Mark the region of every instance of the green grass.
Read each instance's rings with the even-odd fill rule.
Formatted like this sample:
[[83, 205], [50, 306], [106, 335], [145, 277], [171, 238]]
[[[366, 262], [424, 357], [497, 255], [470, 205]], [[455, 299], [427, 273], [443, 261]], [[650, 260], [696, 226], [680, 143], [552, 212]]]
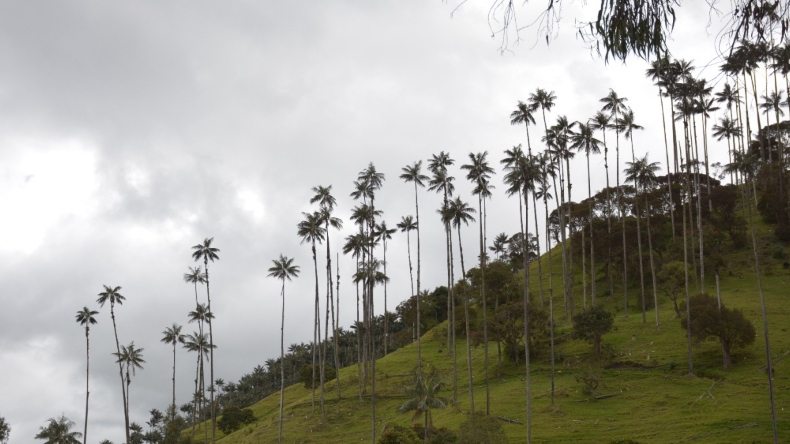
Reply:
[[[592, 345], [569, 339], [570, 328], [563, 318], [562, 293], [555, 290], [554, 307], [559, 343], [557, 347], [555, 405], [550, 404], [550, 367], [547, 353], [532, 361], [532, 435], [534, 443], [603, 443], [628, 438], [644, 443], [755, 443], [773, 442], [766, 371], [761, 370], [765, 360], [761, 311], [750, 249], [730, 256], [732, 274], [722, 277], [721, 288], [724, 304], [742, 310], [758, 330], [755, 343], [746, 349], [733, 351], [734, 366], [723, 370], [718, 342], [709, 341], [693, 347], [694, 376], [689, 376], [686, 338], [669, 300], [660, 294], [661, 329], [656, 330], [653, 310], [647, 313], [647, 323], [642, 322], [637, 281], [629, 291], [629, 317], [622, 316], [622, 292], [597, 299], [616, 313], [616, 330], [604, 337], [606, 357], [599, 362], [592, 357]], [[317, 399], [315, 413], [311, 407], [311, 392], [297, 384], [285, 390], [284, 443], [332, 443], [371, 442], [370, 398], [358, 399], [357, 366], [339, 371], [343, 398], [338, 401], [335, 380], [326, 385], [326, 423], [322, 424]], [[412, 415], [395, 410], [406, 400], [402, 392], [416, 363], [416, 344], [409, 345], [377, 361], [376, 436], [389, 424], [411, 425]], [[763, 267], [767, 274], [763, 279], [774, 358], [790, 350], [790, 272], [768, 257]], [[497, 377], [497, 344], [489, 345], [490, 402], [491, 414], [523, 422], [526, 418], [524, 368], [504, 359], [502, 376]], [[250, 407], [259, 420], [219, 440], [224, 444], [277, 443], [279, 392]], [[457, 430], [469, 413], [465, 340], [458, 337], [458, 405], [434, 412], [433, 425]], [[441, 395], [453, 399], [452, 362], [444, 349], [445, 323], [424, 335], [422, 356], [429, 366], [436, 367], [449, 383]], [[790, 442], [790, 357], [775, 364], [774, 383], [780, 442]], [[485, 411], [484, 358], [483, 346], [473, 348], [475, 410]], [[599, 394], [617, 394], [607, 399], [590, 400], [577, 378], [594, 371], [600, 374]], [[525, 442], [526, 425], [502, 421], [511, 442]], [[537, 266], [533, 262], [531, 284], [533, 297], [537, 300]], [[582, 306], [581, 279], [577, 278], [575, 297], [577, 310]], [[559, 254], [555, 254], [555, 284], [560, 282]], [[715, 293], [714, 276], [706, 276], [709, 292]], [[597, 283], [600, 294], [609, 286], [604, 278]], [[775, 243], [765, 239], [762, 244], [767, 250]], [[648, 270], [646, 290], [652, 299]], [[771, 227], [760, 226], [763, 234]]]

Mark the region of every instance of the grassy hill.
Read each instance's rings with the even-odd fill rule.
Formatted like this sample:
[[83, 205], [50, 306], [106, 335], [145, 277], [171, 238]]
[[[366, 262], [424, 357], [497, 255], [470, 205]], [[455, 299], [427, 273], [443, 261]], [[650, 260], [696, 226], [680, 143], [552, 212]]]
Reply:
[[[772, 442], [767, 376], [764, 369], [765, 357], [759, 298], [750, 249], [729, 256], [730, 272], [721, 279], [722, 300], [728, 307], [741, 309], [757, 330], [756, 342], [747, 348], [733, 351], [734, 366], [723, 370], [720, 346], [717, 341], [708, 341], [693, 347], [694, 376], [689, 377], [686, 338], [669, 300], [660, 294], [661, 329], [656, 329], [652, 310], [643, 324], [638, 297], [638, 282], [631, 282], [629, 317], [623, 317], [622, 293], [597, 298], [616, 315], [615, 330], [604, 337], [605, 359], [595, 360], [591, 344], [570, 339], [570, 324], [563, 319], [561, 292], [555, 291], [555, 316], [557, 329], [555, 406], [550, 405], [550, 366], [547, 352], [532, 362], [532, 435], [534, 443], [608, 443], [615, 440], [632, 439], [642, 443], [749, 443]], [[371, 442], [370, 397], [359, 400], [356, 365], [339, 371], [343, 399], [337, 400], [336, 380], [326, 385], [326, 422], [322, 425], [317, 398], [314, 411], [311, 405], [311, 391], [298, 384], [285, 390], [284, 443], [334, 443]], [[397, 407], [406, 401], [403, 388], [408, 383], [416, 362], [416, 343], [377, 360], [377, 437], [390, 424], [411, 425], [412, 414], [396, 412]], [[783, 357], [790, 349], [790, 270], [766, 253], [763, 280], [768, 311], [773, 357]], [[503, 356], [503, 372], [497, 377], [497, 345], [490, 343], [490, 414], [520, 422], [526, 421], [524, 364], [516, 366]], [[229, 435], [217, 435], [223, 444], [277, 443], [279, 394], [274, 394], [251, 407], [258, 421]], [[433, 425], [457, 430], [469, 413], [465, 341], [458, 337], [458, 405], [433, 412]], [[448, 384], [441, 395], [453, 399], [452, 361], [444, 347], [446, 322], [423, 336], [423, 358], [428, 365], [439, 370]], [[790, 442], [790, 356], [775, 363], [775, 394], [781, 442]], [[483, 345], [473, 348], [475, 410], [485, 411]], [[599, 376], [598, 393], [616, 395], [605, 399], [593, 400], [584, 391], [585, 384], [577, 379], [592, 374]], [[526, 425], [502, 420], [503, 427], [511, 442], [525, 442]], [[767, 226], [762, 226], [762, 247], [766, 251], [776, 248]], [[582, 307], [581, 278], [577, 278], [575, 297], [577, 310]], [[537, 293], [537, 265], [532, 263], [532, 290]], [[555, 283], [560, 281], [559, 254], [555, 254]], [[710, 293], [715, 291], [713, 275], [706, 278]], [[647, 297], [653, 298], [647, 271]], [[600, 294], [606, 285], [602, 280], [598, 286]]]

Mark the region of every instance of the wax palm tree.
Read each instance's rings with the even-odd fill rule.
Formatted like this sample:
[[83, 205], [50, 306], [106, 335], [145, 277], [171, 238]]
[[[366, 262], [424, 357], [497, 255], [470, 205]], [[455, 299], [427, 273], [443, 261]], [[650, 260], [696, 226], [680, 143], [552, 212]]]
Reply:
[[112, 354], [118, 359], [115, 362], [125, 366], [126, 401], [126, 409], [128, 413], [129, 407], [131, 376], [136, 374], [136, 369], [143, 369], [142, 364], [146, 362], [143, 358], [142, 353], [144, 349], [135, 347], [134, 342], [132, 342], [127, 346], [121, 346], [120, 352]]
[[[571, 148], [575, 149], [580, 152], [584, 152], [586, 157], [587, 165], [588, 187], [588, 205], [590, 224], [590, 259], [591, 263], [590, 267], [591, 285], [591, 304], [594, 308], [596, 300], [596, 275], [594, 245], [594, 240], [593, 221], [594, 217], [591, 191], [590, 166], [590, 154], [600, 154], [600, 141], [594, 137], [594, 130], [591, 124], [585, 124], [577, 121], [577, 131], [571, 134]], [[582, 256], [584, 261], [585, 252], [584, 229], [582, 229]], [[582, 276], [586, 274], [583, 271]]]
[[[323, 369], [323, 357], [320, 356], [321, 350], [321, 338], [318, 273], [316, 249], [316, 242], [320, 243], [324, 241], [325, 237], [325, 232], [321, 215], [318, 211], [313, 213], [302, 213], [304, 218], [298, 225], [297, 235], [301, 238], [301, 243], [310, 242], [314, 266], [315, 288], [314, 317], [314, 331], [312, 353], [312, 396], [311, 403], [314, 414], [315, 410], [316, 353], [318, 353], [319, 366]], [[320, 405], [322, 416], [322, 422], [325, 422], [325, 413], [323, 399], [323, 383], [322, 370], [319, 370], [320, 386]]]
[[490, 415], [490, 396], [488, 370], [488, 342], [485, 274], [486, 260], [485, 235], [485, 211], [483, 207], [484, 199], [491, 197], [491, 189], [495, 188], [490, 183], [490, 179], [494, 172], [487, 159], [488, 151], [480, 153], [469, 153], [469, 163], [462, 165], [461, 169], [467, 171], [467, 179], [471, 181], [474, 186], [473, 194], [478, 196], [478, 214], [480, 214], [479, 224], [479, 242], [480, 246], [479, 260], [479, 264], [481, 272], [481, 298], [483, 303], [484, 357], [486, 392], [486, 415]]
[[627, 260], [626, 243], [624, 207], [622, 202], [623, 194], [620, 188], [620, 165], [619, 136], [622, 130], [618, 122], [619, 116], [627, 111], [625, 103], [627, 98], [619, 96], [611, 87], [609, 94], [600, 100], [604, 105], [601, 110], [609, 113], [615, 123], [614, 127], [616, 134], [616, 185], [618, 202], [618, 206], [620, 210], [620, 217], [622, 222], [623, 254], [623, 281], [624, 313], [626, 317], [628, 313], [627, 286]]
[[[633, 136], [635, 130], [641, 130], [645, 128], [636, 123], [633, 110], [627, 109], [617, 121], [617, 125], [624, 135], [626, 140], [630, 140], [632, 155], [632, 162], [625, 164], [630, 165], [636, 164], [636, 159], [634, 147]], [[641, 237], [641, 226], [639, 214], [639, 201], [637, 197], [635, 202], [636, 214], [637, 235], [638, 253], [640, 269], [641, 301], [642, 309], [643, 323], [646, 323], [646, 313], [645, 290], [643, 259]]]
[[79, 444], [79, 438], [84, 435], [76, 431], [72, 432], [71, 429], [75, 424], [75, 423], [62, 415], [59, 419], [51, 418], [47, 420], [47, 427], [39, 427], [39, 433], [35, 435], [35, 439], [44, 440], [46, 444]]
[[85, 444], [87, 439], [88, 408], [89, 390], [89, 335], [90, 325], [97, 323], [95, 317], [99, 312], [86, 307], [76, 313], [76, 322], [85, 327], [86, 347], [86, 404], [85, 421], [83, 437], [83, 444]]
[[195, 296], [195, 301], [197, 305], [199, 303], [198, 299], [197, 284], [205, 284], [207, 276], [202, 271], [200, 266], [196, 267], [189, 267], [189, 272], [184, 274], [183, 278], [186, 283], [190, 283], [194, 284]]
[[[356, 260], [356, 269], [359, 268], [360, 261], [366, 248], [369, 239], [360, 225], [358, 234], [351, 235], [346, 237], [346, 242], [343, 247], [343, 253], [347, 254], [351, 253]], [[358, 375], [359, 391], [358, 393], [360, 402], [362, 400], [363, 382], [361, 367], [362, 363], [361, 350], [361, 333], [360, 329], [355, 329], [356, 334]], [[360, 324], [360, 313], [359, 308], [360, 304], [359, 283], [356, 286], [356, 324]]]
[[[657, 180], [655, 174], [660, 168], [658, 162], [649, 162], [647, 153], [643, 158], [630, 162], [626, 163], [627, 167], [625, 171], [627, 181], [634, 183], [637, 201], [641, 192], [644, 197], [646, 219], [647, 223], [648, 247], [653, 287], [654, 305], [655, 310], [656, 328], [660, 328], [656, 271], [653, 255], [651, 227], [650, 222], [650, 216], [651, 210], [649, 206], [648, 193], [653, 187]], [[636, 219], [640, 218], [637, 205], [637, 210]]]
[[[450, 176], [447, 168], [456, 162], [450, 157], [448, 153], [442, 151], [437, 155], [433, 155], [428, 164], [428, 168], [432, 175], [429, 184], [428, 190], [443, 194], [443, 198], [441, 208], [447, 208], [449, 204], [449, 200], [454, 191], [454, 177]], [[446, 240], [446, 262], [448, 281], [447, 317], [450, 325], [454, 325], [454, 299], [452, 289], [453, 286], [450, 278], [451, 272], [451, 231], [449, 222], [445, 221], [444, 225]], [[451, 343], [451, 329], [447, 329], [447, 351], [448, 357], [455, 348]]]
[[[458, 235], [459, 252], [462, 272], [462, 281], [466, 283], [466, 272], [460, 230], [462, 224], [468, 226], [470, 222], [475, 222], [474, 216], [475, 210], [466, 203], [461, 200], [459, 196], [450, 201], [448, 207], [444, 209], [443, 217], [450, 225], [455, 227]], [[468, 378], [471, 411], [474, 412], [474, 402], [472, 386], [471, 347], [470, 341], [469, 298], [464, 290], [463, 301], [464, 299], [464, 315], [466, 346]], [[453, 401], [457, 403], [457, 365], [454, 365], [454, 397]], [[456, 325], [453, 323], [453, 331]]]
[[511, 125], [524, 124], [526, 129], [528, 152], [531, 156], [531, 145], [529, 133], [529, 124], [535, 125], [536, 124], [533, 113], [537, 110], [538, 104], [534, 102], [528, 105], [521, 101], [519, 101], [517, 105], [517, 109], [512, 112], [510, 116], [511, 120]]
[[183, 327], [175, 323], [170, 327], [168, 327], [162, 332], [163, 336], [160, 341], [166, 344], [173, 344], [173, 373], [172, 380], [173, 384], [172, 397], [172, 409], [173, 415], [175, 415], [176, 409], [175, 379], [176, 371], [176, 350], [177, 344], [184, 344], [185, 336], [181, 332], [182, 328]]
[[[98, 294], [97, 302], [102, 308], [106, 302], [110, 302], [110, 311], [113, 324], [116, 346], [116, 352], [120, 353], [120, 349], [117, 331], [116, 321], [114, 313], [114, 308], [115, 304], [122, 305], [125, 300], [124, 296], [120, 294], [121, 286], [111, 287], [103, 284], [104, 291]], [[124, 409], [126, 442], [130, 442], [129, 421], [129, 417], [127, 407], [127, 401], [126, 386], [124, 382], [123, 367], [119, 362], [119, 373], [122, 385], [122, 398]]]
[[[415, 223], [417, 235], [417, 268], [416, 293], [412, 292], [412, 296], [421, 294], [421, 263], [419, 209], [418, 200], [418, 187], [425, 188], [425, 182], [429, 180], [428, 176], [421, 173], [422, 161], [418, 161], [413, 164], [402, 168], [402, 173], [399, 177], [406, 182], [410, 182], [414, 184], [415, 200]], [[417, 313], [417, 354], [418, 368], [421, 369], [421, 355], [420, 302], [418, 296], [416, 301]]]
[[[282, 304], [281, 327], [281, 356], [280, 361], [282, 365], [285, 361], [284, 346], [284, 331], [285, 309], [285, 281], [297, 277], [300, 271], [299, 266], [293, 264], [293, 259], [285, 257], [281, 254], [277, 260], [273, 260], [273, 266], [268, 269], [268, 276], [281, 280], [282, 286], [281, 290]], [[278, 439], [278, 443], [282, 443], [282, 429], [284, 390], [284, 366], [281, 365], [281, 376], [280, 399], [279, 418]]]
[[[385, 221], [382, 221], [375, 226], [374, 236], [377, 241], [382, 243], [383, 247], [383, 264], [384, 274], [387, 275], [387, 261], [386, 257], [387, 247], [387, 241], [392, 239], [391, 235], [397, 232], [397, 229], [389, 229], [387, 226]], [[389, 319], [387, 305], [387, 284], [385, 281], [384, 286], [384, 338], [384, 355], [388, 355], [388, 346], [390, 333], [389, 324]]]
[[611, 208], [610, 189], [608, 162], [608, 147], [606, 143], [606, 130], [611, 127], [611, 117], [602, 111], [598, 111], [593, 117], [590, 123], [592, 129], [601, 131], [603, 137], [604, 155], [604, 161], [606, 180], [606, 204], [607, 226], [607, 260], [606, 264], [607, 270], [607, 275], [609, 283], [609, 294], [614, 296], [613, 275], [611, 268], [612, 261], [611, 244], [611, 218], [612, 212]]
[[[192, 247], [193, 250], [192, 257], [196, 262], [203, 258], [204, 265], [207, 293], [208, 311], [214, 313], [211, 309], [210, 288], [208, 263], [209, 259], [213, 262], [220, 259], [217, 253], [221, 252], [218, 248], [212, 247], [213, 238], [205, 238], [203, 242]], [[210, 356], [210, 381], [214, 381], [214, 359], [213, 352], [214, 348], [212, 323], [209, 321], [209, 330]], [[214, 394], [212, 390], [210, 394], [212, 426], [212, 443], [215, 439], [216, 425], [216, 406], [214, 402]]]
[[[339, 357], [338, 330], [339, 326], [339, 293], [337, 296], [337, 320], [335, 317], [335, 304], [333, 300], [333, 281], [331, 267], [331, 256], [329, 228], [342, 229], [343, 224], [341, 219], [331, 215], [336, 205], [336, 199], [331, 193], [332, 186], [325, 187], [321, 186], [313, 187], [312, 190], [315, 194], [310, 201], [312, 203], [318, 203], [324, 226], [326, 238], [326, 250], [327, 264], [326, 268], [327, 280], [327, 301], [326, 312], [329, 312], [331, 306], [332, 314], [333, 338], [335, 365], [336, 370], [340, 368]], [[339, 378], [336, 382], [339, 400], [341, 397], [341, 390]], [[325, 338], [328, 338], [328, 332], [325, 330]], [[328, 328], [328, 322], [325, 322], [325, 329]]]
[[[203, 403], [205, 387], [204, 362], [204, 358], [207, 358], [210, 352], [210, 348], [208, 337], [204, 333], [196, 332], [192, 334], [188, 334], [184, 336], [183, 348], [190, 352], [197, 352], [196, 363], [195, 389], [193, 393], [192, 408], [192, 439], [194, 442], [195, 428], [196, 425], [195, 420], [198, 414], [198, 405], [200, 409], [200, 417], [204, 419], [203, 410]], [[208, 429], [204, 427], [205, 432], [207, 437]]]
[[[713, 135], [719, 141], [723, 138], [727, 139], [729, 161], [732, 163], [732, 156], [734, 141], [741, 136], [741, 129], [739, 125], [728, 116], [725, 116], [720, 119], [718, 124], [714, 124], [712, 128], [713, 130]], [[733, 173], [730, 173], [730, 180], [733, 184], [732, 177]]]
[[420, 375], [418, 371], [414, 376], [412, 385], [405, 388], [405, 392], [410, 399], [399, 407], [398, 411], [402, 413], [413, 411], [415, 412], [413, 420], [417, 418], [421, 415], [424, 415], [424, 442], [428, 444], [428, 432], [432, 426], [432, 419], [431, 414], [432, 410], [445, 408], [448, 404], [448, 400], [438, 395], [444, 385], [444, 383], [434, 368], [427, 375]]
[[500, 260], [502, 256], [507, 250], [507, 246], [509, 239], [508, 235], [503, 232], [497, 235], [494, 239], [492, 246], [488, 247], [491, 252], [495, 254], [497, 260]]
[[[663, 101], [664, 93], [668, 93], [668, 89], [673, 82], [672, 77], [672, 65], [668, 57], [661, 57], [651, 63], [651, 67], [646, 71], [646, 75], [651, 78], [658, 87], [662, 118], [663, 136], [664, 141], [667, 170], [667, 190], [669, 198], [670, 208], [670, 214], [672, 229], [672, 237], [675, 238], [674, 206], [672, 192], [672, 180], [669, 168], [670, 166], [666, 120]], [[673, 123], [673, 135], [674, 133], [674, 121]]]
[[756, 155], [748, 154], [734, 153], [734, 163], [728, 164], [725, 171], [733, 170], [737, 170], [742, 174], [745, 179], [751, 183], [753, 202], [749, 202], [747, 206], [749, 210], [749, 222], [750, 226], [755, 264], [755, 268], [761, 305], [761, 310], [764, 332], [764, 339], [766, 354], [766, 371], [768, 379], [769, 391], [769, 398], [771, 407], [774, 441], [778, 443], [777, 424], [773, 382], [773, 375], [774, 371], [772, 363], [767, 316], [767, 312], [762, 282], [756, 235], [755, 236], [754, 222], [752, 212], [752, 205], [756, 204], [757, 200], [756, 183], [756, 175], [759, 168], [759, 161]]
[[[205, 397], [205, 388], [204, 359], [205, 358], [210, 360], [211, 350], [215, 347], [205, 335], [202, 326], [208, 323], [210, 323], [214, 316], [208, 309], [206, 304], [198, 304], [193, 311], [188, 312], [189, 323], [197, 322], [199, 327], [199, 333], [208, 343], [205, 349], [205, 353], [198, 354], [196, 383], [196, 392], [200, 390], [201, 399]], [[201, 418], [203, 417], [202, 412], [203, 405], [201, 402]], [[209, 429], [205, 428], [206, 433], [207, 435]], [[201, 383], [198, 385], [198, 380]]]

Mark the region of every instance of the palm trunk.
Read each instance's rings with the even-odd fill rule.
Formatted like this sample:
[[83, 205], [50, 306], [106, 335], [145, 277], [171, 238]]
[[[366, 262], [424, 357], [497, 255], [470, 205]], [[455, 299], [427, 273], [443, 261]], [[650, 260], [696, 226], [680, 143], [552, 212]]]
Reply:
[[[122, 389], [122, 399], [124, 410], [126, 442], [130, 442], [129, 419], [127, 403], [127, 398], [126, 387], [123, 372], [123, 366], [121, 362], [118, 362], [119, 366], [119, 374], [121, 379]], [[118, 339], [116, 322], [114, 312], [114, 304], [111, 300], [111, 316], [113, 324], [115, 339], [116, 344], [117, 356], [120, 357], [120, 348]]]
[[663, 97], [661, 89], [659, 86], [659, 94], [662, 118], [663, 134], [664, 138], [667, 170], [667, 189], [669, 196], [670, 212], [672, 231], [672, 239], [675, 240], [675, 210], [673, 202], [672, 189], [672, 183], [670, 167], [670, 161], [669, 156], [665, 114], [664, 115]]
[[282, 429], [283, 421], [284, 399], [284, 373], [285, 369], [284, 352], [284, 331], [285, 309], [284, 310], [285, 301], [284, 290], [285, 278], [283, 278], [281, 294], [282, 298], [281, 330], [281, 351], [280, 368], [281, 378], [280, 397], [279, 410], [278, 433], [278, 443], [282, 443]]
[[[538, 239], [537, 243], [537, 257], [539, 285], [539, 294], [541, 306], [542, 310], [544, 307], [543, 287], [542, 258], [540, 246], [538, 222], [537, 205], [537, 201], [533, 192], [532, 198], [533, 204], [533, 209], [535, 222], [535, 235]], [[528, 236], [528, 229], [525, 227], [524, 232], [525, 240]], [[550, 249], [548, 242], [546, 248], [546, 250]], [[528, 220], [528, 209], [526, 215]]]
[[647, 224], [648, 244], [649, 255], [653, 287], [654, 303], [656, 322], [656, 327], [659, 328], [660, 326], [658, 301], [657, 282], [656, 270], [654, 262], [653, 253], [650, 219], [650, 209], [647, 197], [645, 193], [645, 207]]
[[[473, 380], [473, 374], [472, 367], [470, 338], [469, 305], [469, 299], [468, 294], [464, 293], [463, 297], [464, 301], [464, 312], [466, 344], [467, 369], [468, 381], [468, 387], [470, 399], [470, 409], [473, 418], [475, 410], [474, 405]], [[458, 238], [463, 281], [466, 282], [466, 277], [465, 266], [460, 233], [460, 223], [457, 227]]]
[[[645, 289], [642, 246], [641, 235], [641, 228], [639, 211], [638, 196], [639, 191], [637, 182], [635, 180], [635, 195], [634, 204], [636, 212], [635, 215], [637, 230], [638, 249], [640, 272], [641, 297], [642, 307], [643, 323], [646, 323], [646, 310]], [[632, 162], [636, 163], [633, 141], [633, 132], [630, 138], [631, 142], [632, 156]], [[652, 263], [652, 252], [651, 254], [651, 265]], [[656, 311], [658, 308], [656, 305]]]
[[[312, 254], [314, 263], [315, 285], [314, 325], [314, 332], [312, 352], [312, 370], [311, 387], [312, 391], [311, 404], [312, 412], [315, 413], [315, 399], [316, 363], [316, 353], [320, 353], [320, 328], [319, 305], [319, 291], [318, 282], [317, 263], [315, 243], [313, 240], [312, 245]], [[320, 354], [318, 358], [320, 366]]]
[[[765, 300], [762, 283], [761, 275], [753, 217], [750, 202], [749, 207], [750, 228], [753, 246], [754, 259], [761, 305], [761, 312], [764, 330], [764, 338], [766, 354], [766, 370], [768, 378], [769, 390], [769, 396], [772, 418], [772, 428], [775, 444], [779, 443], [777, 428], [777, 421], [774, 396], [773, 377], [774, 368], [773, 370], [772, 362], [769, 339], [769, 333]], [[757, 199], [755, 179], [753, 176], [752, 181], [752, 186], [754, 201], [756, 203]]]
[[86, 444], [87, 440], [87, 426], [88, 422], [89, 402], [89, 327], [87, 326], [88, 320], [86, 320], [86, 329], [85, 333], [86, 339], [86, 396], [85, 417], [85, 421], [83, 437], [83, 444]]
[[[620, 213], [622, 228], [623, 267], [623, 286], [624, 308], [624, 313], [626, 317], [628, 316], [627, 281], [627, 254], [625, 214], [624, 210], [623, 195], [620, 185], [619, 178], [620, 171], [619, 154], [619, 129], [616, 132], [616, 182], [618, 202]], [[617, 119], [617, 113], [615, 113], [615, 122]]]
[[[213, 329], [212, 325], [213, 323], [209, 318], [208, 322], [209, 326], [210, 360], [210, 380], [213, 385], [214, 378], [214, 359], [213, 352], [214, 348], [213, 337]], [[215, 439], [216, 423], [216, 412], [214, 400], [214, 390], [210, 390], [212, 430], [212, 443]], [[209, 275], [209, 271], [207, 263], [208, 259], [207, 256], [204, 256], [204, 264], [206, 271], [207, 299], [209, 313], [213, 313], [211, 309]]]
[[175, 415], [176, 409], [175, 381], [176, 369], [176, 346], [178, 342], [178, 334], [174, 339], [173, 346], [174, 344], [173, 353], [174, 360], [173, 363], [173, 373], [172, 380], [173, 384], [172, 397], [173, 415]]
[[[529, 313], [528, 306], [530, 297], [529, 293], [530, 289], [530, 284], [529, 280], [530, 276], [529, 267], [529, 262], [525, 251], [523, 258], [524, 287], [523, 296], [524, 301], [523, 316], [524, 323], [525, 365], [526, 403], [526, 430], [527, 444], [531, 444], [531, 391], [530, 368], [529, 343]], [[525, 216], [528, 224], [529, 209], [528, 204], [527, 190], [525, 188], [524, 192]], [[525, 240], [527, 237], [526, 230], [522, 230]]]
[[334, 333], [335, 357], [336, 383], [339, 401], [341, 398], [341, 391], [339, 373], [340, 368], [339, 345], [339, 331], [340, 319], [339, 321], [340, 309], [339, 305], [340, 299], [340, 283], [339, 260], [339, 253], [336, 262], [337, 284], [336, 295], [337, 319], [334, 314], [335, 307], [333, 305], [333, 325]]
[[[551, 372], [551, 405], [554, 406], [555, 378], [555, 362], [554, 339], [554, 327], [553, 304], [553, 279], [552, 250], [549, 245], [547, 245], [549, 270], [549, 302], [550, 340]], [[549, 228], [548, 207], [547, 200], [544, 193], [544, 204], [546, 208], [546, 229], [548, 235]]]
[[417, 318], [417, 355], [418, 375], [422, 378], [421, 346], [421, 328], [420, 324], [421, 322], [420, 303], [421, 281], [421, 253], [419, 212], [417, 186], [417, 182], [416, 179], [414, 183], [415, 195], [415, 205], [417, 229], [417, 291], [416, 296]]
[[490, 415], [490, 392], [489, 388], [488, 359], [487, 308], [485, 289], [485, 259], [484, 261], [485, 254], [483, 238], [482, 196], [482, 193], [478, 194], [479, 212], [481, 216], [479, 224], [480, 246], [480, 254], [481, 284], [481, 295], [483, 306], [484, 354], [485, 383], [486, 387], [486, 415]]
[[[448, 327], [452, 332], [452, 344], [453, 348], [452, 352], [453, 358], [453, 404], [458, 405], [458, 383], [457, 360], [456, 326], [455, 316], [456, 312], [456, 298], [454, 286], [454, 260], [452, 240], [452, 236], [450, 231], [448, 238], [450, 242], [449, 246], [450, 250], [450, 281], [453, 285], [450, 289], [452, 296], [452, 319], [448, 321]], [[460, 250], [461, 257], [463, 255], [462, 250]], [[459, 249], [460, 247], [460, 237], [459, 239]]]
[[590, 259], [591, 263], [590, 267], [591, 285], [591, 306], [594, 307], [596, 302], [596, 273], [595, 264], [593, 218], [594, 220], [593, 206], [591, 196], [591, 188], [590, 167], [589, 150], [587, 150], [587, 154], [588, 186], [588, 200], [590, 223]]
[[[387, 304], [387, 282], [385, 279], [384, 286], [384, 349], [383, 353], [385, 357], [388, 353], [389, 331]], [[384, 233], [383, 238], [383, 260], [384, 274], [387, 275], [387, 265], [386, 254], [387, 250], [386, 239], [387, 233]]]

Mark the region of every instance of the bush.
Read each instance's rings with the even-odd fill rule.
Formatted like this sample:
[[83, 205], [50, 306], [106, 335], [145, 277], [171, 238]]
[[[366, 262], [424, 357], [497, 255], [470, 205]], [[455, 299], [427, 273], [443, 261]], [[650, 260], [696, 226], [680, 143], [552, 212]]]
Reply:
[[421, 441], [418, 435], [410, 428], [398, 425], [393, 425], [392, 427], [388, 427], [380, 437], [377, 444], [420, 444]]
[[572, 339], [580, 339], [593, 343], [596, 357], [600, 357], [602, 336], [612, 330], [614, 322], [614, 316], [600, 305], [581, 312], [573, 316], [573, 322]]
[[[428, 444], [452, 444], [458, 442], [458, 435], [445, 427], [438, 428], [430, 427], [428, 431]], [[416, 435], [420, 437], [420, 442], [424, 442], [425, 430], [423, 424], [417, 423], [413, 425], [413, 429]]]
[[507, 444], [508, 440], [500, 423], [496, 418], [479, 413], [476, 413], [473, 417], [461, 424], [459, 434], [458, 444]]
[[253, 423], [256, 419], [253, 413], [250, 409], [241, 409], [231, 404], [230, 406], [226, 407], [222, 415], [217, 422], [217, 425], [224, 434], [229, 434], [247, 424]]
[[[731, 347], [744, 347], [752, 344], [755, 340], [755, 327], [738, 309], [729, 309], [722, 304], [719, 309], [717, 299], [707, 294], [699, 294], [692, 297], [690, 301], [691, 311], [690, 315], [691, 321], [691, 336], [695, 341], [700, 342], [712, 337], [718, 338], [721, 343], [724, 356], [724, 366], [728, 367], [732, 362]], [[685, 331], [687, 328], [687, 319], [684, 315], [681, 320], [681, 326]], [[681, 306], [682, 312], [686, 310], [685, 301]]]
[[[313, 367], [310, 365], [304, 365], [298, 373], [298, 381], [303, 383], [305, 389], [310, 389], [314, 386], [311, 382], [313, 374]], [[336, 371], [333, 367], [326, 365], [325, 368], [325, 383], [335, 379], [336, 375]], [[314, 385], [316, 388], [320, 387], [320, 365], [315, 365], [315, 378]]]

